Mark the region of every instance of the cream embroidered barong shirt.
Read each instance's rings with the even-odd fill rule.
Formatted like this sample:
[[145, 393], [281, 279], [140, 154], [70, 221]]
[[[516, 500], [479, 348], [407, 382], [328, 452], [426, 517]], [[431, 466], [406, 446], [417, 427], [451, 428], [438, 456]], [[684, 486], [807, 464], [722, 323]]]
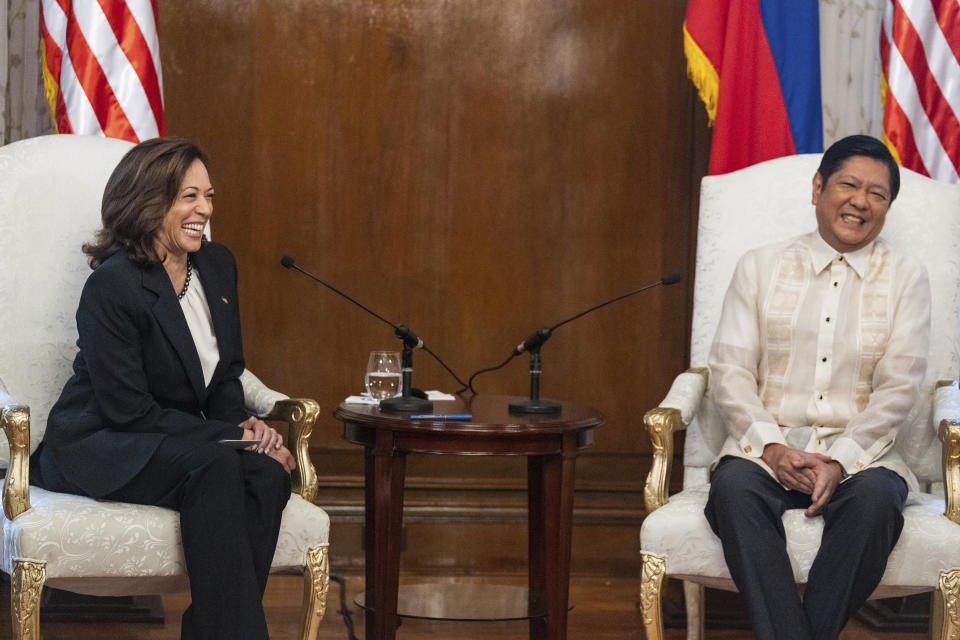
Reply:
[[903, 477], [912, 490], [918, 489], [915, 477], [892, 447], [899, 429], [917, 401], [926, 368], [930, 319], [930, 294], [927, 273], [918, 261], [901, 254], [879, 239], [853, 253], [839, 254], [816, 232], [750, 251], [740, 260], [727, 293], [709, 360], [711, 397], [725, 423], [728, 435], [720, 454], [749, 458], [769, 470], [760, 458], [766, 444], [779, 443], [810, 452], [821, 452], [840, 462], [849, 475], [873, 466], [888, 467]]

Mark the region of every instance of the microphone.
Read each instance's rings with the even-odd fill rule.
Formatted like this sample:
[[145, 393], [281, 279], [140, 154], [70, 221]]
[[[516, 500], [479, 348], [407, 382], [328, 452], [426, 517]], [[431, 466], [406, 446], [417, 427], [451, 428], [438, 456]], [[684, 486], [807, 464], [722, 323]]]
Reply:
[[424, 348], [424, 344], [422, 340], [415, 335], [411, 330], [403, 325], [400, 325], [395, 328], [395, 335], [402, 340], [405, 346], [413, 349], [420, 348]]
[[396, 336], [402, 340], [403, 347], [401, 359], [401, 368], [402, 384], [400, 396], [382, 400], [380, 404], [381, 409], [392, 411], [403, 411], [428, 412], [432, 411], [433, 404], [429, 400], [412, 395], [411, 389], [413, 365], [412, 360], [412, 350], [416, 348], [423, 348], [432, 354], [425, 346], [422, 340], [406, 326], [393, 323], [345, 293], [297, 265], [294, 258], [285, 254], [280, 260], [281, 266], [298, 271], [314, 281], [329, 289], [393, 328]]
[[663, 274], [661, 278], [661, 284], [665, 286], [669, 286], [678, 283], [682, 278], [682, 273], [677, 270], [672, 270]]
[[513, 352], [514, 356], [518, 355], [523, 352], [537, 348], [547, 341], [552, 334], [552, 329], [550, 328], [544, 327], [532, 334], [515, 348]]
[[494, 367], [480, 370], [472, 374], [468, 382], [468, 388], [475, 394], [472, 384], [475, 377], [482, 373], [495, 370], [504, 366], [514, 357], [526, 351], [530, 353], [530, 397], [525, 401], [509, 404], [510, 413], [526, 413], [557, 414], [561, 412], [561, 404], [539, 398], [539, 384], [542, 371], [540, 348], [552, 335], [556, 329], [583, 316], [620, 300], [660, 286], [668, 286], [678, 283], [682, 278], [681, 272], [673, 269], [663, 274], [658, 282], [648, 284], [605, 301], [591, 307], [549, 327], [544, 327], [535, 332], [514, 348], [510, 356], [502, 363]]

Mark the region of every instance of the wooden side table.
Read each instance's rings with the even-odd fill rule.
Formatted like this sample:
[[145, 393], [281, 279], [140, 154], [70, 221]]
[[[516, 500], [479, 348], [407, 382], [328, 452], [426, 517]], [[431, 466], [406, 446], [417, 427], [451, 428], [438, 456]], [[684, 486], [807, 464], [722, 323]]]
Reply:
[[400, 551], [406, 454], [517, 455], [528, 457], [528, 512], [530, 639], [560, 640], [566, 638], [575, 464], [578, 453], [592, 444], [595, 429], [603, 423], [603, 416], [592, 408], [564, 402], [560, 415], [509, 415], [508, 404], [523, 398], [479, 395], [470, 399], [434, 403], [434, 414], [472, 414], [471, 420], [411, 420], [408, 414], [381, 412], [377, 406], [340, 404], [333, 415], [344, 424], [344, 439], [365, 447], [365, 568], [366, 640], [391, 640], [396, 636]]

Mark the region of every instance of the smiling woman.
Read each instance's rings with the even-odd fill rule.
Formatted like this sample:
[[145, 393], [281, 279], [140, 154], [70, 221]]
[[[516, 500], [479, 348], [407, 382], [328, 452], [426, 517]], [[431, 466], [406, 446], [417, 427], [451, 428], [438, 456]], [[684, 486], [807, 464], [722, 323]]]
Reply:
[[[113, 254], [123, 250], [134, 264], [144, 266], [153, 262], [163, 262], [166, 250], [157, 243], [168, 214], [178, 209], [179, 202], [191, 191], [188, 186], [204, 178], [205, 189], [212, 191], [206, 169], [209, 160], [203, 150], [187, 141], [173, 138], [156, 138], [140, 144], [130, 150], [111, 175], [105, 188], [102, 209], [103, 226], [97, 233], [93, 242], [84, 245], [83, 250], [88, 255], [91, 267], [95, 269]], [[203, 176], [193, 175], [187, 180], [189, 173], [202, 170]]]
[[[84, 249], [93, 270], [85, 283], [76, 316], [79, 348], [72, 375], [50, 413], [43, 442], [31, 458], [31, 484], [54, 491], [174, 509], [179, 512], [185, 563], [190, 579], [192, 603], [183, 615], [183, 637], [267, 639], [268, 635], [261, 600], [277, 542], [282, 512], [291, 493], [290, 473], [297, 464], [276, 431], [245, 412], [240, 377], [244, 367], [237, 296], [236, 263], [227, 247], [204, 240], [202, 232], [212, 213], [213, 192], [203, 151], [186, 140], [157, 138], [133, 147], [121, 160], [108, 181], [102, 201], [102, 227]], [[250, 440], [250, 448], [239, 449], [222, 445], [221, 440]]]
[[156, 254], [163, 256], [163, 263], [175, 287], [181, 294], [185, 293], [191, 269], [188, 254], [199, 250], [202, 244], [203, 231], [213, 212], [213, 199], [214, 193], [205, 164], [197, 158], [190, 166], [183, 179], [176, 199], [165, 215], [162, 225], [155, 237]]

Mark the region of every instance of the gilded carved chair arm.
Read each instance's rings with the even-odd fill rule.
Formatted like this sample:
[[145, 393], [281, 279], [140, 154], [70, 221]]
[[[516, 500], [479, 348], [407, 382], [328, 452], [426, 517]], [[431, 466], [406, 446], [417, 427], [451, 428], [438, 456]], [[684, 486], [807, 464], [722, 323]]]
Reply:
[[310, 437], [319, 413], [319, 405], [312, 399], [291, 399], [284, 395], [269, 388], [252, 373], [245, 369], [240, 378], [244, 393], [244, 403], [247, 410], [262, 419], [286, 422], [288, 426], [288, 447], [297, 460], [297, 468], [292, 475], [293, 490], [310, 503], [316, 498], [318, 488], [318, 477], [309, 455]]
[[668, 502], [668, 486], [674, 453], [674, 434], [678, 431], [683, 430], [696, 413], [707, 387], [708, 373], [707, 368], [691, 368], [676, 378], [663, 402], [657, 407], [647, 412], [644, 417], [644, 422], [650, 436], [653, 448], [653, 458], [652, 465], [645, 484], [644, 496], [646, 511], [650, 513]]
[[29, 489], [30, 422], [29, 406], [17, 403], [0, 388], [0, 420], [9, 445], [10, 459], [3, 485], [3, 508], [7, 519], [12, 520], [30, 508]]
[[939, 426], [939, 437], [942, 443], [942, 462], [946, 503], [945, 515], [953, 522], [960, 524], [960, 387], [955, 379], [954, 381], [942, 381], [938, 383], [934, 403], [934, 418]]
[[263, 419], [283, 421], [289, 425], [288, 438], [291, 451], [297, 459], [297, 468], [292, 475], [293, 491], [300, 494], [305, 500], [312, 503], [317, 496], [318, 488], [318, 476], [309, 455], [310, 437], [319, 414], [319, 404], [311, 399], [284, 399], [276, 402], [273, 408]]

